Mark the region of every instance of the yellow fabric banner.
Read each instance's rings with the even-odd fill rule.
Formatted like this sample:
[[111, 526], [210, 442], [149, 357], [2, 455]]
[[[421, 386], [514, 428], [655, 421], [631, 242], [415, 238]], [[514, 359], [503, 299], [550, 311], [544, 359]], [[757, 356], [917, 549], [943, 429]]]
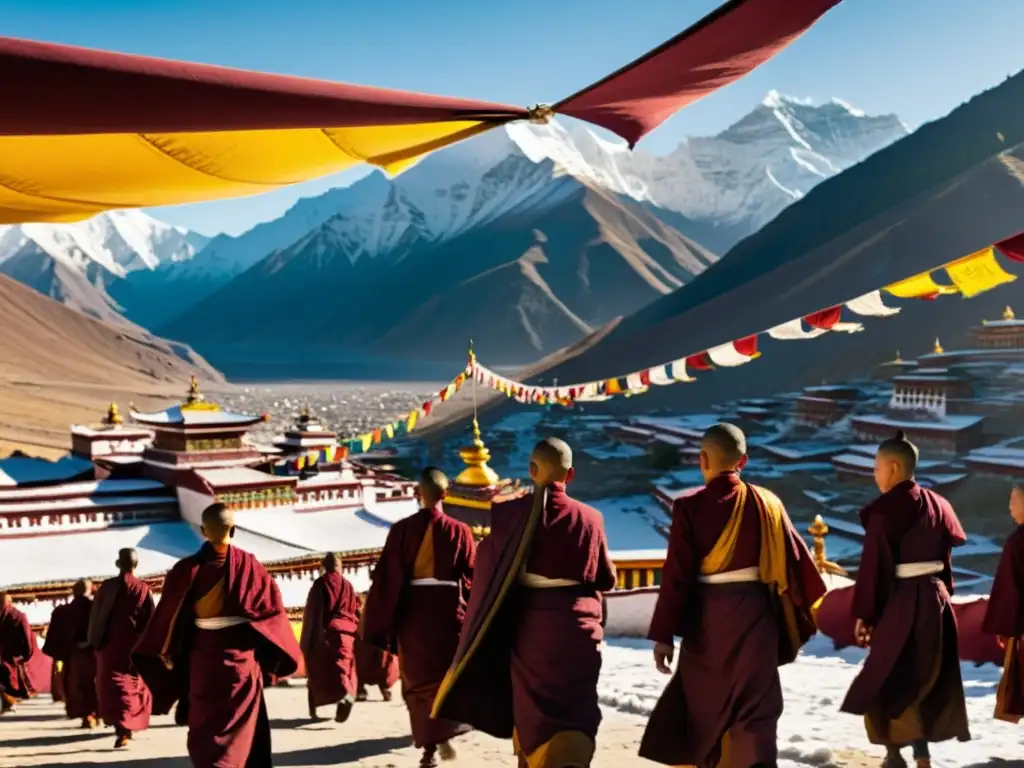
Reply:
[[945, 267], [946, 272], [965, 298], [971, 298], [1000, 285], [1016, 280], [1016, 276], [1005, 271], [999, 264], [995, 257], [994, 248], [990, 246], [951, 263]]
[[418, 419], [419, 413], [419, 409], [415, 409], [409, 412], [406, 424], [407, 431], [411, 432], [415, 427]]
[[369, 450], [373, 436], [370, 432], [365, 434], [361, 435], [359, 439], [361, 443], [362, 451], [365, 452]]
[[910, 299], [931, 297], [941, 295], [956, 293], [959, 289], [955, 286], [944, 286], [936, 283], [929, 270], [901, 281], [885, 286], [884, 290], [897, 297]]
[[393, 439], [394, 435], [394, 429], [392, 424], [389, 424], [384, 427], [384, 431], [388, 439]]

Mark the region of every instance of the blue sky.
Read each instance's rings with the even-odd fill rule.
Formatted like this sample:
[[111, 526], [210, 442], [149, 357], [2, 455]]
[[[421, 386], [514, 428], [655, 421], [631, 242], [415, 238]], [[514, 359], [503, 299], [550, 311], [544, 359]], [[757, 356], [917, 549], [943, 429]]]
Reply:
[[[467, 0], [274, 0], [0, 0], [0, 34], [268, 71], [526, 105], [554, 101], [619, 67], [697, 20], [724, 0], [517, 0], [510, 2]], [[1019, 32], [1024, 26], [1024, 0], [846, 0], [793, 46], [745, 79], [684, 110], [640, 144], [652, 152], [669, 151], [682, 136], [716, 133], [750, 110], [769, 90], [821, 100], [836, 96], [870, 113], [896, 113], [913, 126], [943, 115], [962, 101], [1024, 68]], [[345, 174], [247, 199], [153, 210], [155, 216], [211, 234], [220, 231], [236, 233], [280, 214], [297, 199], [349, 181], [358, 174]]]

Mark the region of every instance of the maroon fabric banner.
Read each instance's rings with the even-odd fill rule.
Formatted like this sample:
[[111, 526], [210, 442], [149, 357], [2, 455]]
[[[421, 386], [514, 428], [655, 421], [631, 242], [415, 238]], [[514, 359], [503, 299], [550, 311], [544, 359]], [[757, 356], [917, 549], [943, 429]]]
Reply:
[[1024, 263], [1024, 233], [1021, 233], [996, 244], [995, 247], [1001, 254], [1014, 261]]
[[527, 110], [488, 102], [450, 98], [124, 54], [63, 45], [0, 37], [0, 102], [19, 105], [0, 114], [0, 135], [62, 135], [108, 133], [153, 133], [398, 125], [473, 120], [501, 122], [528, 117]]
[[616, 72], [555, 105], [553, 111], [593, 123], [614, 132], [633, 145], [677, 111], [744, 76], [784, 49], [841, 0], [731, 0], [675, 37]]

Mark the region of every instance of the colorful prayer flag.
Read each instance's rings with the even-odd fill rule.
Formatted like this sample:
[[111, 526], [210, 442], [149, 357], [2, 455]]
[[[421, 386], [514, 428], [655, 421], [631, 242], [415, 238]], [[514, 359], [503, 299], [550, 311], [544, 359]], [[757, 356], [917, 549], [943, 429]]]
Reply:
[[371, 433], [366, 433], [360, 436], [360, 440], [362, 451], [364, 453], [368, 451], [370, 447], [373, 436]]
[[1016, 280], [1016, 276], [1005, 271], [996, 260], [993, 247], [988, 247], [946, 265], [945, 270], [964, 298], [971, 298], [1000, 285]]
[[892, 308], [885, 305], [879, 290], [875, 290], [847, 302], [845, 305], [850, 311], [861, 316], [878, 317], [888, 317], [897, 314], [901, 311], [900, 308]]
[[418, 409], [413, 409], [415, 410], [410, 411], [407, 419], [406, 426], [407, 432], [412, 432], [416, 425], [418, 419], [419, 411]]
[[900, 298], [911, 299], [933, 299], [941, 295], [955, 293], [959, 290], [954, 286], [940, 285], [932, 278], [931, 271], [927, 271], [884, 287], [885, 291]]
[[999, 242], [994, 246], [998, 251], [1011, 260], [1024, 263], [1024, 233], [1022, 233]]

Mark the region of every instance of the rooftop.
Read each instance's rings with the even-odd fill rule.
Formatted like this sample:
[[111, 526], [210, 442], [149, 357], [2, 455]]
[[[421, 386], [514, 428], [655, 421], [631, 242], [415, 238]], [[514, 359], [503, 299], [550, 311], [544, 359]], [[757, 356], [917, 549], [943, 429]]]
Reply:
[[215, 410], [203, 410], [191, 409], [181, 405], [176, 405], [162, 411], [146, 413], [131, 411], [131, 417], [141, 424], [158, 425], [208, 426], [232, 425], [245, 426], [253, 424], [261, 420], [261, 416], [255, 416]]
[[855, 422], [912, 430], [950, 430], [957, 431], [969, 428], [977, 425], [983, 421], [984, 416], [964, 415], [947, 415], [942, 421], [916, 421], [892, 419], [879, 415], [867, 414], [852, 417]]
[[57, 483], [73, 479], [91, 472], [93, 463], [87, 459], [71, 456], [67, 456], [53, 462], [42, 459], [27, 457], [10, 457], [0, 460], [0, 487], [11, 487], [26, 484]]
[[229, 467], [227, 468], [199, 469], [194, 470], [197, 475], [211, 486], [215, 488], [229, 486], [254, 485], [264, 485], [270, 483], [280, 484], [292, 479], [284, 476], [273, 475], [246, 467]]
[[26, 501], [44, 498], [56, 498], [81, 496], [134, 493], [164, 489], [164, 484], [154, 480], [134, 479], [107, 479], [103, 480], [65, 483], [49, 486], [10, 489], [0, 488], [0, 503], [14, 501]]

